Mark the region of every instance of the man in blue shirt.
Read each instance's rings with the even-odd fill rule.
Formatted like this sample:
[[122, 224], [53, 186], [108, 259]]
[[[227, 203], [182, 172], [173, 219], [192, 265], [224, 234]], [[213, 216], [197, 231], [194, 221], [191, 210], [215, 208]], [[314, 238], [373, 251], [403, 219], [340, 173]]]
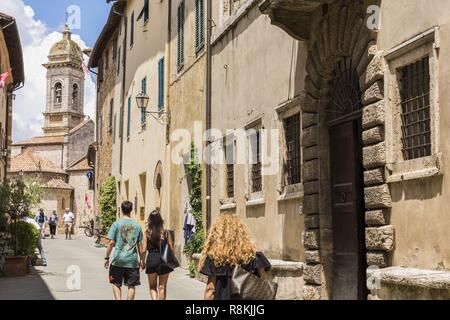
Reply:
[[[123, 217], [115, 222], [110, 229], [107, 237], [110, 243], [107, 249], [105, 260], [105, 268], [109, 270], [109, 280], [113, 287], [114, 296], [117, 301], [122, 299], [121, 288], [124, 283], [128, 287], [127, 300], [134, 300], [135, 296], [135, 287], [140, 285], [140, 268], [144, 269], [145, 265], [143, 257], [142, 247], [143, 235], [142, 229], [138, 223], [129, 217], [134, 207], [130, 201], [124, 201], [121, 206]], [[115, 250], [110, 263], [110, 255], [114, 248]]]

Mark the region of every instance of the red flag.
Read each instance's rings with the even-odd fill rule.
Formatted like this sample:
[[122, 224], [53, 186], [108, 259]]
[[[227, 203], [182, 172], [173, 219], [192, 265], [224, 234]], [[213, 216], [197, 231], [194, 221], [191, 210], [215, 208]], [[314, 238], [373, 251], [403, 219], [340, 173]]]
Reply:
[[6, 87], [8, 79], [9, 79], [10, 73], [8, 72], [6, 72], [0, 75], [0, 89], [2, 89]]
[[89, 198], [89, 196], [86, 192], [85, 196], [85, 200], [86, 206], [89, 208], [87, 209], [91, 209]]

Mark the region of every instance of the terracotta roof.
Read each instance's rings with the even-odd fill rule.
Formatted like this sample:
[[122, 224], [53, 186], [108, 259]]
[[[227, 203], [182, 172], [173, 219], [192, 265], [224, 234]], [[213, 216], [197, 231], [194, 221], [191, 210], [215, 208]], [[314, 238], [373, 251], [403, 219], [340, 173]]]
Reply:
[[44, 172], [64, 174], [67, 173], [63, 170], [56, 164], [50, 160], [42, 156], [32, 152], [28, 151], [29, 152], [24, 152], [13, 158], [11, 162], [11, 172]]
[[85, 171], [92, 170], [92, 169], [89, 165], [87, 159], [87, 154], [80, 159], [69, 166], [68, 171]]
[[43, 186], [43, 188], [52, 189], [62, 189], [73, 190], [74, 188], [70, 185], [61, 179], [53, 179], [49, 181]]
[[28, 140], [21, 141], [16, 143], [13, 143], [13, 146], [37, 145], [61, 144], [63, 144], [65, 136], [63, 135], [53, 135], [51, 136], [37, 136], [32, 138]]

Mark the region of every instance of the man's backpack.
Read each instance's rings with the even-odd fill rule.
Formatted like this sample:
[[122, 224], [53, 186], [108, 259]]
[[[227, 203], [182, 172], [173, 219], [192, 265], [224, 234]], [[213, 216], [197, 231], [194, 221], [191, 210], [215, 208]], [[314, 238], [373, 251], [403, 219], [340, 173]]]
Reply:
[[45, 215], [41, 214], [43, 215], [39, 214], [38, 218], [38, 222], [40, 223], [44, 223], [45, 221]]

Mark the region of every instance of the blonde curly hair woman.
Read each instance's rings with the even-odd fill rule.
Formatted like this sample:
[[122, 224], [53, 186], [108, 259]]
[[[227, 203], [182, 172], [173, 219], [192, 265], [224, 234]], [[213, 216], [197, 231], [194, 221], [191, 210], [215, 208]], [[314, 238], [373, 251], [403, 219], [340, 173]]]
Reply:
[[240, 220], [238, 216], [230, 214], [224, 214], [219, 216], [210, 231], [204, 247], [198, 268], [200, 272], [208, 277], [208, 281], [205, 293], [205, 300], [231, 300], [236, 298], [231, 296], [231, 278], [234, 267], [238, 265], [262, 278], [266, 278], [266, 273], [271, 267], [270, 263], [262, 253], [256, 251], [255, 245], [252, 242], [248, 229]]

